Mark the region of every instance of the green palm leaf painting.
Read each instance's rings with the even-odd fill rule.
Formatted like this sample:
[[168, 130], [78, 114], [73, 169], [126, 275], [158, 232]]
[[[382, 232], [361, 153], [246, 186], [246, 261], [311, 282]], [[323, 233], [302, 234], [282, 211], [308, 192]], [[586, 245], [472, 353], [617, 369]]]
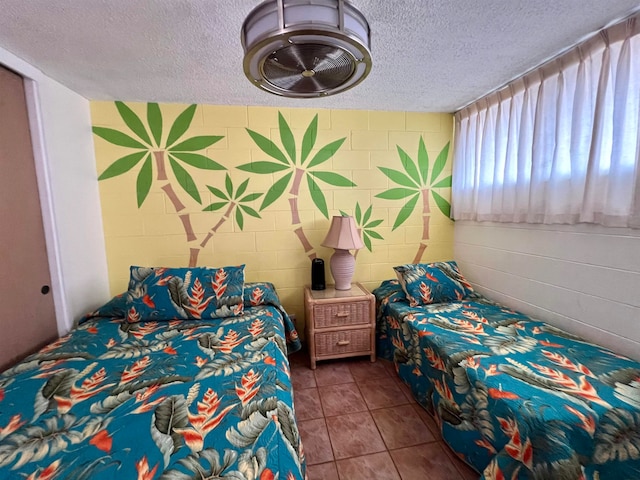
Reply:
[[[170, 167], [177, 183], [184, 191], [197, 202], [202, 203], [195, 181], [185, 166], [208, 170], [225, 170], [224, 166], [204, 155], [196, 152], [207, 148], [222, 139], [222, 136], [197, 136], [185, 139], [177, 143], [190, 127], [196, 110], [196, 105], [189, 106], [177, 117], [171, 126], [165, 142], [162, 144], [163, 122], [161, 108], [155, 103], [149, 103], [147, 107], [146, 126], [136, 113], [123, 102], [115, 102], [116, 108], [129, 131], [125, 132], [110, 128], [93, 126], [93, 132], [107, 142], [136, 151], [117, 160], [112, 164], [99, 176], [99, 180], [103, 180], [124, 174], [142, 162], [142, 166], [137, 177], [137, 203], [139, 208], [144, 202], [153, 184], [154, 165], [151, 157], [155, 159], [156, 180], [160, 182], [168, 180], [166, 172], [165, 154], [168, 158]], [[170, 197], [177, 211], [180, 205], [170, 182], [168, 188], [165, 184], [162, 189], [169, 188], [175, 197]]]
[[[112, 128], [94, 126], [93, 131], [97, 136], [110, 143], [128, 149], [127, 154], [116, 160], [99, 176], [99, 180], [105, 180], [122, 175], [141, 165], [136, 178], [136, 189], [138, 209], [142, 206], [154, 182], [158, 182], [179, 216], [187, 238], [187, 242], [194, 242], [198, 241], [191, 224], [190, 214], [182, 212], [187, 208], [176, 193], [176, 185], [198, 204], [203, 203], [198, 188], [191, 171], [195, 170], [227, 170], [224, 166], [207, 156], [206, 149], [225, 137], [211, 135], [187, 136], [198, 106], [190, 105], [178, 115], [167, 129], [164, 125], [164, 120], [161, 109], [157, 103], [148, 103], [144, 120], [122, 101], [114, 103], [127, 129], [123, 132]], [[211, 229], [200, 243], [190, 247], [190, 255], [189, 266], [196, 266], [200, 249], [205, 246], [222, 223], [235, 211], [236, 223], [243, 229], [245, 216], [260, 218], [259, 214], [250, 204], [264, 194], [260, 193], [246, 194], [249, 180], [242, 182], [236, 189], [228, 173], [225, 179], [225, 192], [212, 186], [206, 186], [220, 200], [207, 206], [202, 210], [213, 212], [228, 207], [223, 216]], [[168, 168], [173, 173], [171, 180], [167, 174]]]
[[200, 245], [203, 249], [208, 242], [224, 222], [229, 219], [235, 209], [236, 222], [240, 229], [243, 230], [245, 215], [257, 218], [261, 218], [259, 212], [248, 204], [260, 198], [264, 194], [260, 193], [254, 193], [246, 194], [249, 182], [249, 178], [245, 180], [235, 189], [232, 179], [227, 172], [225, 179], [225, 191], [208, 185], [207, 186], [210, 192], [216, 197], [216, 201], [205, 207], [202, 211], [219, 211], [226, 207], [225, 211], [222, 218], [218, 222], [210, 231]]
[[449, 218], [451, 209], [450, 202], [434, 189], [442, 189], [451, 188], [451, 175], [443, 177], [442, 173], [447, 162], [449, 150], [449, 142], [443, 147], [432, 166], [425, 146], [424, 140], [421, 135], [418, 147], [417, 162], [412, 159], [403, 149], [397, 146], [398, 155], [402, 166], [402, 171], [385, 167], [378, 167], [382, 173], [398, 186], [375, 195], [379, 198], [394, 201], [402, 201], [403, 205], [400, 209], [392, 228], [394, 230], [403, 224], [414, 211], [421, 197], [422, 199], [423, 232], [421, 242], [413, 262], [418, 264], [426, 248], [429, 237], [429, 223], [431, 214], [429, 202], [431, 196], [443, 215]]
[[[384, 221], [381, 219], [371, 219], [372, 213], [372, 208], [371, 204], [363, 213], [358, 201], [355, 206], [354, 218], [359, 232], [362, 236], [363, 242], [368, 250], [372, 253], [372, 239], [383, 240], [384, 238], [377, 231], [373, 230], [380, 225]], [[341, 210], [340, 212], [342, 216], [348, 216], [348, 214]], [[357, 255], [357, 251], [355, 255]]]
[[325, 195], [322, 189], [322, 184], [338, 187], [356, 187], [355, 183], [343, 176], [334, 172], [322, 170], [318, 168], [334, 156], [346, 139], [344, 138], [331, 142], [318, 149], [313, 156], [312, 152], [316, 146], [318, 127], [318, 115], [315, 116], [307, 127], [301, 141], [299, 155], [295, 137], [284, 116], [279, 112], [278, 114], [280, 145], [257, 132], [247, 129], [247, 133], [262, 152], [267, 155], [268, 159], [249, 163], [238, 166], [240, 170], [257, 174], [273, 174], [277, 179], [263, 197], [260, 210], [265, 209], [285, 194], [288, 189], [292, 220], [292, 225], [307, 255], [312, 259], [316, 256], [303, 230], [298, 209], [298, 197], [305, 178], [309, 194], [314, 205], [327, 219], [329, 218], [328, 207]]

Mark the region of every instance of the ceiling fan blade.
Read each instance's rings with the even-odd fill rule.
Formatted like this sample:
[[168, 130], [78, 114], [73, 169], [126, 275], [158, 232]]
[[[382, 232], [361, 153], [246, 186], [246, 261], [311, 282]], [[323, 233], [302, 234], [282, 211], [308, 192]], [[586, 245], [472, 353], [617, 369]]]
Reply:
[[327, 91], [333, 89], [347, 81], [354, 74], [354, 66], [351, 57], [344, 51], [338, 47], [321, 44], [305, 43], [288, 45], [270, 54], [265, 60], [262, 66], [262, 70], [265, 80], [278, 87], [300, 93], [306, 93]]

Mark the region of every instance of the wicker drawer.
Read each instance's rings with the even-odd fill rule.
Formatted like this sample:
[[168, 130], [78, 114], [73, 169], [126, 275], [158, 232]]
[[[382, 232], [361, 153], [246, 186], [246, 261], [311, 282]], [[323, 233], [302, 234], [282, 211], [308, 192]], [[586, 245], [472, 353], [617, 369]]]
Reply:
[[360, 301], [358, 302], [327, 304], [321, 304], [313, 306], [313, 311], [314, 327], [318, 329], [362, 324], [370, 324], [370, 308], [371, 303], [368, 301]]
[[347, 330], [323, 333], [319, 332], [315, 332], [315, 352], [317, 356], [330, 355], [334, 355], [347, 353], [360, 352], [367, 353], [371, 351], [371, 336], [372, 332], [371, 328], [364, 328], [366, 329]]

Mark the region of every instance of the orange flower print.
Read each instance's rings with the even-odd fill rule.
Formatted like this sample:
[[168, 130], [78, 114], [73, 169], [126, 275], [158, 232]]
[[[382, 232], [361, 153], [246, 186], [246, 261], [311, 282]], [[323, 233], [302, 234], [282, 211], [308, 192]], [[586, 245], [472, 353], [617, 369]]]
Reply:
[[40, 472], [36, 471], [27, 477], [26, 480], [52, 480], [55, 478], [59, 465], [61, 461], [60, 458], [52, 463]]
[[264, 292], [261, 288], [257, 287], [255, 287], [251, 294], [251, 297], [250, 301], [252, 306], [256, 306], [261, 304], [263, 299]]
[[511, 392], [501, 390], [494, 388], [489, 388], [488, 390], [488, 394], [491, 398], [496, 399], [508, 399], [513, 400], [521, 398], [516, 394]]
[[259, 318], [254, 320], [248, 330], [254, 337], [259, 335], [263, 332], [264, 328], [264, 322], [260, 319]]
[[149, 468], [147, 457], [143, 456], [141, 460], [136, 463], [136, 467], [138, 474], [137, 480], [152, 480], [155, 475], [156, 471], [158, 467], [157, 464], [151, 471]]
[[134, 363], [131, 368], [125, 368], [121, 376], [120, 384], [122, 384], [130, 382], [141, 376], [145, 370], [151, 363], [149, 356], [146, 356], [138, 360]]
[[185, 306], [185, 309], [191, 313], [194, 317], [199, 319], [213, 298], [214, 297], [205, 298], [205, 291], [199, 279], [197, 277], [191, 289], [192, 294], [189, 298], [189, 306]]
[[144, 413], [149, 411], [159, 404], [167, 397], [161, 396], [155, 400], [151, 401], [150, 402], [150, 398], [160, 389], [160, 385], [155, 384], [151, 386], [136, 394], [136, 402], [141, 404], [131, 412], [135, 414]]
[[17, 414], [12, 416], [8, 424], [4, 428], [0, 426], [0, 440], [19, 429], [26, 422], [20, 421], [21, 415]]
[[90, 377], [84, 379], [79, 387], [74, 384], [70, 390], [69, 396], [65, 397], [56, 395], [53, 397], [57, 404], [59, 414], [68, 413], [71, 408], [76, 404], [88, 399], [100, 392], [109, 388], [116, 384], [114, 383], [103, 384], [107, 376], [107, 373], [104, 366]]
[[261, 378], [260, 374], [255, 373], [253, 369], [242, 376], [240, 387], [236, 383], [236, 393], [241, 401], [241, 402], [244, 407], [248, 403], [255, 397], [261, 387], [257, 384]]
[[89, 443], [95, 446], [99, 449], [107, 453], [110, 453], [112, 446], [112, 439], [106, 430], [101, 430], [90, 439]]
[[197, 403], [197, 413], [188, 412], [188, 418], [191, 426], [184, 428], [174, 428], [175, 432], [183, 436], [185, 442], [192, 452], [198, 452], [202, 450], [204, 445], [204, 440], [208, 433], [215, 429], [230, 410], [236, 406], [233, 404], [229, 405], [220, 411], [217, 411], [221, 401], [216, 392], [209, 388], [205, 393], [202, 401]]
[[421, 299], [423, 304], [431, 304], [433, 301], [432, 295], [431, 288], [428, 286], [423, 282], [421, 282], [420, 287], [420, 293]]
[[227, 279], [228, 275], [226, 271], [222, 268], [216, 271], [214, 280], [212, 282], [212, 286], [217, 298], [220, 299], [224, 294], [227, 288]]
[[218, 347], [220, 351], [226, 354], [231, 353], [233, 349], [237, 346], [242, 343], [245, 337], [240, 338], [238, 333], [233, 330], [229, 330], [226, 334], [223, 340], [221, 341], [221, 345]]
[[128, 323], [136, 323], [140, 321], [140, 316], [139, 314], [134, 307], [131, 307], [128, 312], [127, 315], [127, 319], [126, 319]]

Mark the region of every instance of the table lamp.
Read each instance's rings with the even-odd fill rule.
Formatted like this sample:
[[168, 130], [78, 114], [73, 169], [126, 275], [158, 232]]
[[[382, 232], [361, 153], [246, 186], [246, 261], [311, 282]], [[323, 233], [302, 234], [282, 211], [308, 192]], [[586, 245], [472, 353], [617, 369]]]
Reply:
[[321, 245], [327, 247], [334, 248], [335, 251], [330, 260], [330, 270], [335, 282], [335, 290], [349, 290], [351, 287], [351, 281], [355, 268], [355, 259], [349, 250], [357, 250], [364, 246], [359, 234], [353, 217], [349, 216], [333, 216], [329, 231]]

